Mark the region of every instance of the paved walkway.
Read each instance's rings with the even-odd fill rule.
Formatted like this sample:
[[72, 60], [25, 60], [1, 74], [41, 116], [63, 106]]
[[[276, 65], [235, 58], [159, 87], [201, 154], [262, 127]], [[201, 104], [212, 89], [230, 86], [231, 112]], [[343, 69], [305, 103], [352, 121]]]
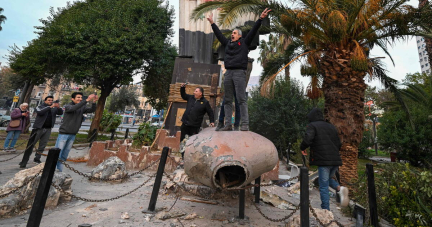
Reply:
[[[233, 223], [228, 222], [238, 215], [238, 197], [228, 201], [221, 201], [219, 205], [212, 205], [178, 200], [176, 204], [171, 211], [181, 211], [189, 214], [196, 213], [198, 218], [191, 220], [181, 220], [181, 225], [175, 218], [163, 221], [155, 218], [148, 220], [141, 211], [147, 209], [152, 189], [153, 179], [139, 190], [123, 198], [108, 202], [98, 203], [92, 208], [95, 203], [76, 200], [63, 204], [52, 210], [45, 210], [41, 225], [45, 227], [74, 226], [88, 222], [94, 226], [236, 226], [240, 225], [253, 226], [285, 226], [284, 222], [277, 223], [271, 222], [263, 218], [254, 207], [250, 201], [253, 196], [247, 191], [245, 215], [249, 217], [249, 221], [242, 223], [237, 222]], [[91, 182], [65, 168], [66, 173], [70, 174], [73, 178], [72, 188], [75, 195], [93, 199], [111, 198], [132, 190], [145, 181], [154, 172], [146, 172], [122, 183]], [[0, 185], [2, 185], [16, 173], [20, 170], [18, 164], [22, 156], [1, 164], [0, 170], [4, 172], [0, 176]], [[284, 187], [273, 186], [261, 188], [295, 204], [299, 204], [299, 194], [289, 194]], [[334, 198], [331, 198], [331, 209], [337, 219], [345, 226], [355, 226], [355, 219], [344, 217]], [[290, 211], [279, 209], [261, 202], [259, 206], [265, 214], [273, 218], [281, 218], [287, 215]], [[171, 207], [175, 201], [175, 194], [160, 190], [156, 208]], [[13, 218], [0, 220], [0, 226], [26, 226], [29, 215], [29, 210], [27, 213]], [[320, 206], [319, 191], [313, 188], [310, 192], [311, 205], [316, 208]], [[73, 163], [73, 167], [85, 173], [89, 173], [93, 167], [88, 166], [84, 163]], [[83, 156], [88, 150], [71, 150], [71, 156]], [[130, 219], [121, 219], [122, 212], [128, 212]], [[164, 176], [162, 186], [168, 180]], [[36, 164], [30, 163], [27, 167], [32, 167]], [[1, 161], [8, 156], [0, 156]], [[219, 220], [213, 220], [216, 215]], [[224, 216], [226, 220], [219, 218]], [[46, 156], [41, 159], [45, 161]]]

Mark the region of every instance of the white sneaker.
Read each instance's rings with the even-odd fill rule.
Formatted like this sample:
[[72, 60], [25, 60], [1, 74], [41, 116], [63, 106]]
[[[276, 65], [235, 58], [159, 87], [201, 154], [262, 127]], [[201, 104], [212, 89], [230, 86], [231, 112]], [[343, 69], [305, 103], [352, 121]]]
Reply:
[[340, 203], [341, 207], [345, 207], [348, 206], [349, 202], [349, 195], [348, 197], [349, 192], [348, 188], [347, 188], [343, 186], [341, 186], [339, 191], [338, 193], [340, 197]]

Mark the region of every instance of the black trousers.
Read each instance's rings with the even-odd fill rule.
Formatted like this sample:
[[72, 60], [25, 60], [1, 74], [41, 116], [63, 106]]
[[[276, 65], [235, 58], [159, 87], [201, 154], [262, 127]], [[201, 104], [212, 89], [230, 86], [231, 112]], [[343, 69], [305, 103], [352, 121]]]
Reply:
[[[43, 128], [41, 129], [32, 129], [30, 136], [30, 138], [27, 144], [26, 150], [25, 150], [23, 158], [20, 164], [21, 165], [26, 165], [32, 153], [36, 143], [39, 142], [38, 152], [43, 153], [44, 150], [47, 144], [50, 137], [51, 132], [51, 128]], [[40, 154], [36, 153], [35, 155], [35, 159], [40, 160], [41, 156]]]
[[[199, 131], [200, 127], [195, 127], [189, 126], [182, 124], [181, 129], [181, 134], [180, 141], [181, 143], [184, 139], [186, 135], [191, 136], [199, 133]], [[182, 157], [184, 157], [184, 153], [182, 153]]]

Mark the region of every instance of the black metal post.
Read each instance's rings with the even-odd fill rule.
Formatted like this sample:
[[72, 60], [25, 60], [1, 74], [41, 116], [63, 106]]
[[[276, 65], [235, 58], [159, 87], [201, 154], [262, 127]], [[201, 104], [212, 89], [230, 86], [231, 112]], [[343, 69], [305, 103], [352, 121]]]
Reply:
[[110, 140], [113, 141], [115, 140], [115, 135], [116, 131], [114, 128], [111, 132], [111, 136]]
[[370, 215], [371, 225], [375, 227], [379, 227], [378, 216], [376, 193], [375, 187], [374, 176], [373, 165], [369, 163], [367, 164], [366, 165], [366, 169], [368, 185], [368, 193], [369, 203]]
[[126, 128], [125, 137], [124, 139], [127, 139], [128, 137], [129, 132], [129, 128]]
[[48, 154], [42, 174], [33, 203], [33, 204], [27, 224], [27, 227], [39, 227], [42, 217], [48, 195], [54, 174], [56, 166], [60, 152], [60, 148], [53, 148], [49, 150]]
[[168, 147], [164, 147], [162, 151], [161, 157], [158, 168], [151, 197], [149, 205], [148, 210], [154, 212], [155, 210], [157, 199], [159, 192], [162, 178], [164, 171], [165, 166], [169, 150], [169, 148]]
[[91, 149], [92, 144], [97, 138], [97, 129], [94, 129], [90, 138], [89, 142], [90, 142], [89, 146]]
[[260, 188], [261, 180], [261, 176], [259, 176], [259, 177], [255, 179], [255, 184], [259, 185], [254, 187], [255, 203], [259, 203], [260, 201]]
[[377, 117], [374, 117], [373, 119], [373, 123], [374, 139], [374, 143], [375, 151], [376, 155], [378, 155], [378, 151], [377, 138], [377, 132], [376, 127]]
[[310, 226], [309, 213], [309, 185], [308, 168], [304, 166], [300, 168], [300, 223], [301, 227], [308, 227]]
[[366, 209], [363, 207], [357, 204], [355, 204], [353, 214], [354, 218], [356, 218], [356, 227], [363, 227], [364, 225], [364, 221], [366, 213]]
[[241, 189], [243, 190], [240, 190], [239, 197], [239, 219], [245, 219], [245, 189]]
[[289, 164], [290, 159], [290, 155], [291, 143], [288, 144], [287, 159], [287, 164]]

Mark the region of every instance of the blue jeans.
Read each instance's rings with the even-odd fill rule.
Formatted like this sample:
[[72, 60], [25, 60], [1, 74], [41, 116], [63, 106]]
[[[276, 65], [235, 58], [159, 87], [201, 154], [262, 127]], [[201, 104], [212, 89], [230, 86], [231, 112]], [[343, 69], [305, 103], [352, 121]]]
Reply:
[[319, 180], [319, 188], [321, 200], [322, 203], [320, 208], [330, 210], [330, 206], [329, 199], [330, 201], [329, 190], [329, 186], [336, 190], [339, 185], [339, 183], [334, 179], [332, 178], [334, 177], [337, 170], [338, 170], [338, 166], [319, 166], [318, 168]]
[[[234, 126], [237, 127], [240, 125], [240, 107], [237, 101], [236, 94], [234, 90], [235, 111], [235, 119]], [[225, 114], [224, 108], [225, 104], [225, 98], [222, 103], [219, 118], [219, 123], [223, 123], [224, 122]]]
[[[21, 130], [12, 130], [7, 133], [7, 136], [5, 140], [4, 147], [5, 149], [9, 147], [10, 148], [14, 148], [15, 145], [21, 133]], [[12, 140], [11, 143], [10, 142], [10, 140]], [[10, 143], [10, 145], [8, 144]]]
[[[59, 160], [67, 161], [68, 155], [71, 149], [75, 139], [76, 135], [64, 134], [59, 134], [56, 142], [55, 147], [61, 149], [59, 157]], [[63, 169], [63, 165], [59, 162], [57, 162], [57, 168], [61, 173]]]

